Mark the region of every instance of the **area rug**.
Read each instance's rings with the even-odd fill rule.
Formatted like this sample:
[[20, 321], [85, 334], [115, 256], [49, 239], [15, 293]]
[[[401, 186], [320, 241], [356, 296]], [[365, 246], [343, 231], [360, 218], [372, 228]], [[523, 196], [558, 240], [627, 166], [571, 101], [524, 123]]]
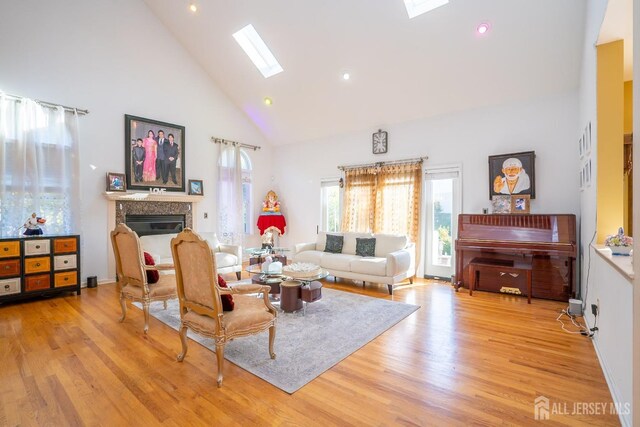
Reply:
[[[278, 310], [274, 348], [276, 360], [270, 359], [268, 353], [268, 332], [233, 340], [225, 345], [225, 359], [230, 361], [288, 393], [293, 393], [412, 313], [417, 310], [420, 306], [374, 298], [325, 288], [323, 288], [321, 300], [308, 305], [304, 317], [302, 311], [294, 313], [285, 313], [279, 310], [278, 302], [273, 303]], [[164, 311], [162, 302], [153, 302], [150, 307], [150, 315], [178, 331], [180, 323], [178, 300], [168, 301], [168, 308]], [[204, 338], [190, 332], [187, 336], [214, 352], [215, 346], [213, 339]], [[180, 343], [177, 334], [175, 343]]]

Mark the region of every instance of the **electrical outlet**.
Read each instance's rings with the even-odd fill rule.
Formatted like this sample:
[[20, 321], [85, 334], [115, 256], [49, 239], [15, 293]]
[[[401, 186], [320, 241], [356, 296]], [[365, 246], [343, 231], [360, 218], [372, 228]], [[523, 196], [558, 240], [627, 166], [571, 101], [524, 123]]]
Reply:
[[204, 214], [204, 219], [207, 219], [208, 218], [208, 214], [206, 211]]
[[594, 316], [598, 316], [599, 311], [598, 306], [598, 304], [591, 304], [591, 307], [592, 313]]

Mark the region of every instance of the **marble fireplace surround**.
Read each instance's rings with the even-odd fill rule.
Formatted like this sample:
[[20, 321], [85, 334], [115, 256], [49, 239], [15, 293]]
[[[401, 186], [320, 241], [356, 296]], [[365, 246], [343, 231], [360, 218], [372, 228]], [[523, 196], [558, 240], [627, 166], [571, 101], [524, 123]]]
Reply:
[[161, 193], [144, 193], [104, 192], [105, 197], [108, 201], [108, 227], [107, 231], [108, 251], [108, 270], [110, 279], [115, 280], [115, 261], [110, 237], [110, 233], [118, 223], [125, 222], [125, 217], [127, 214], [172, 215], [185, 215], [185, 226], [197, 230], [197, 220], [198, 216], [197, 211], [198, 203], [203, 200], [203, 196], [197, 196], [181, 194]]

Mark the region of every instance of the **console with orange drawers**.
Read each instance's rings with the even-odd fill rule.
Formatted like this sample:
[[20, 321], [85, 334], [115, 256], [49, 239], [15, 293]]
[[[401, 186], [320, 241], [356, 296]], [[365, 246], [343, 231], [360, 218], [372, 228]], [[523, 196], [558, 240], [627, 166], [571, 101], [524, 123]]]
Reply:
[[0, 239], [0, 303], [37, 296], [45, 296], [63, 292], [76, 292], [77, 296], [81, 293], [80, 268], [80, 239], [79, 235], [48, 236], [21, 237]]

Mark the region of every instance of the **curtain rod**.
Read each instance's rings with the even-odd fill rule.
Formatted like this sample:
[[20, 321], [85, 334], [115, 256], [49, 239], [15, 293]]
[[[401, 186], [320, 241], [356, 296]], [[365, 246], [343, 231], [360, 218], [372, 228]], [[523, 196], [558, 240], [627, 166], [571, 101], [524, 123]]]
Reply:
[[261, 147], [259, 146], [249, 144], [241, 143], [235, 141], [227, 140], [220, 138], [215, 137], [211, 137], [211, 141], [216, 144], [220, 144], [238, 146], [243, 148], [247, 148], [251, 149], [255, 151], [261, 149]]
[[[73, 112], [77, 112], [77, 114], [84, 115], [89, 114], [89, 111], [85, 109], [80, 109], [72, 107], [57, 104], [45, 101], [37, 100], [32, 100], [36, 103], [44, 107], [54, 109], [58, 107], [62, 107], [66, 111]], [[18, 102], [22, 102], [24, 98], [19, 96], [8, 94], [4, 94], [4, 97], [11, 99]]]
[[421, 162], [429, 158], [426, 156], [416, 158], [400, 160], [393, 161], [379, 162], [367, 164], [353, 165], [348, 165], [338, 166], [338, 170], [339, 169], [343, 171], [350, 169], [372, 167], [379, 167], [389, 165], [409, 163], [417, 162]]

